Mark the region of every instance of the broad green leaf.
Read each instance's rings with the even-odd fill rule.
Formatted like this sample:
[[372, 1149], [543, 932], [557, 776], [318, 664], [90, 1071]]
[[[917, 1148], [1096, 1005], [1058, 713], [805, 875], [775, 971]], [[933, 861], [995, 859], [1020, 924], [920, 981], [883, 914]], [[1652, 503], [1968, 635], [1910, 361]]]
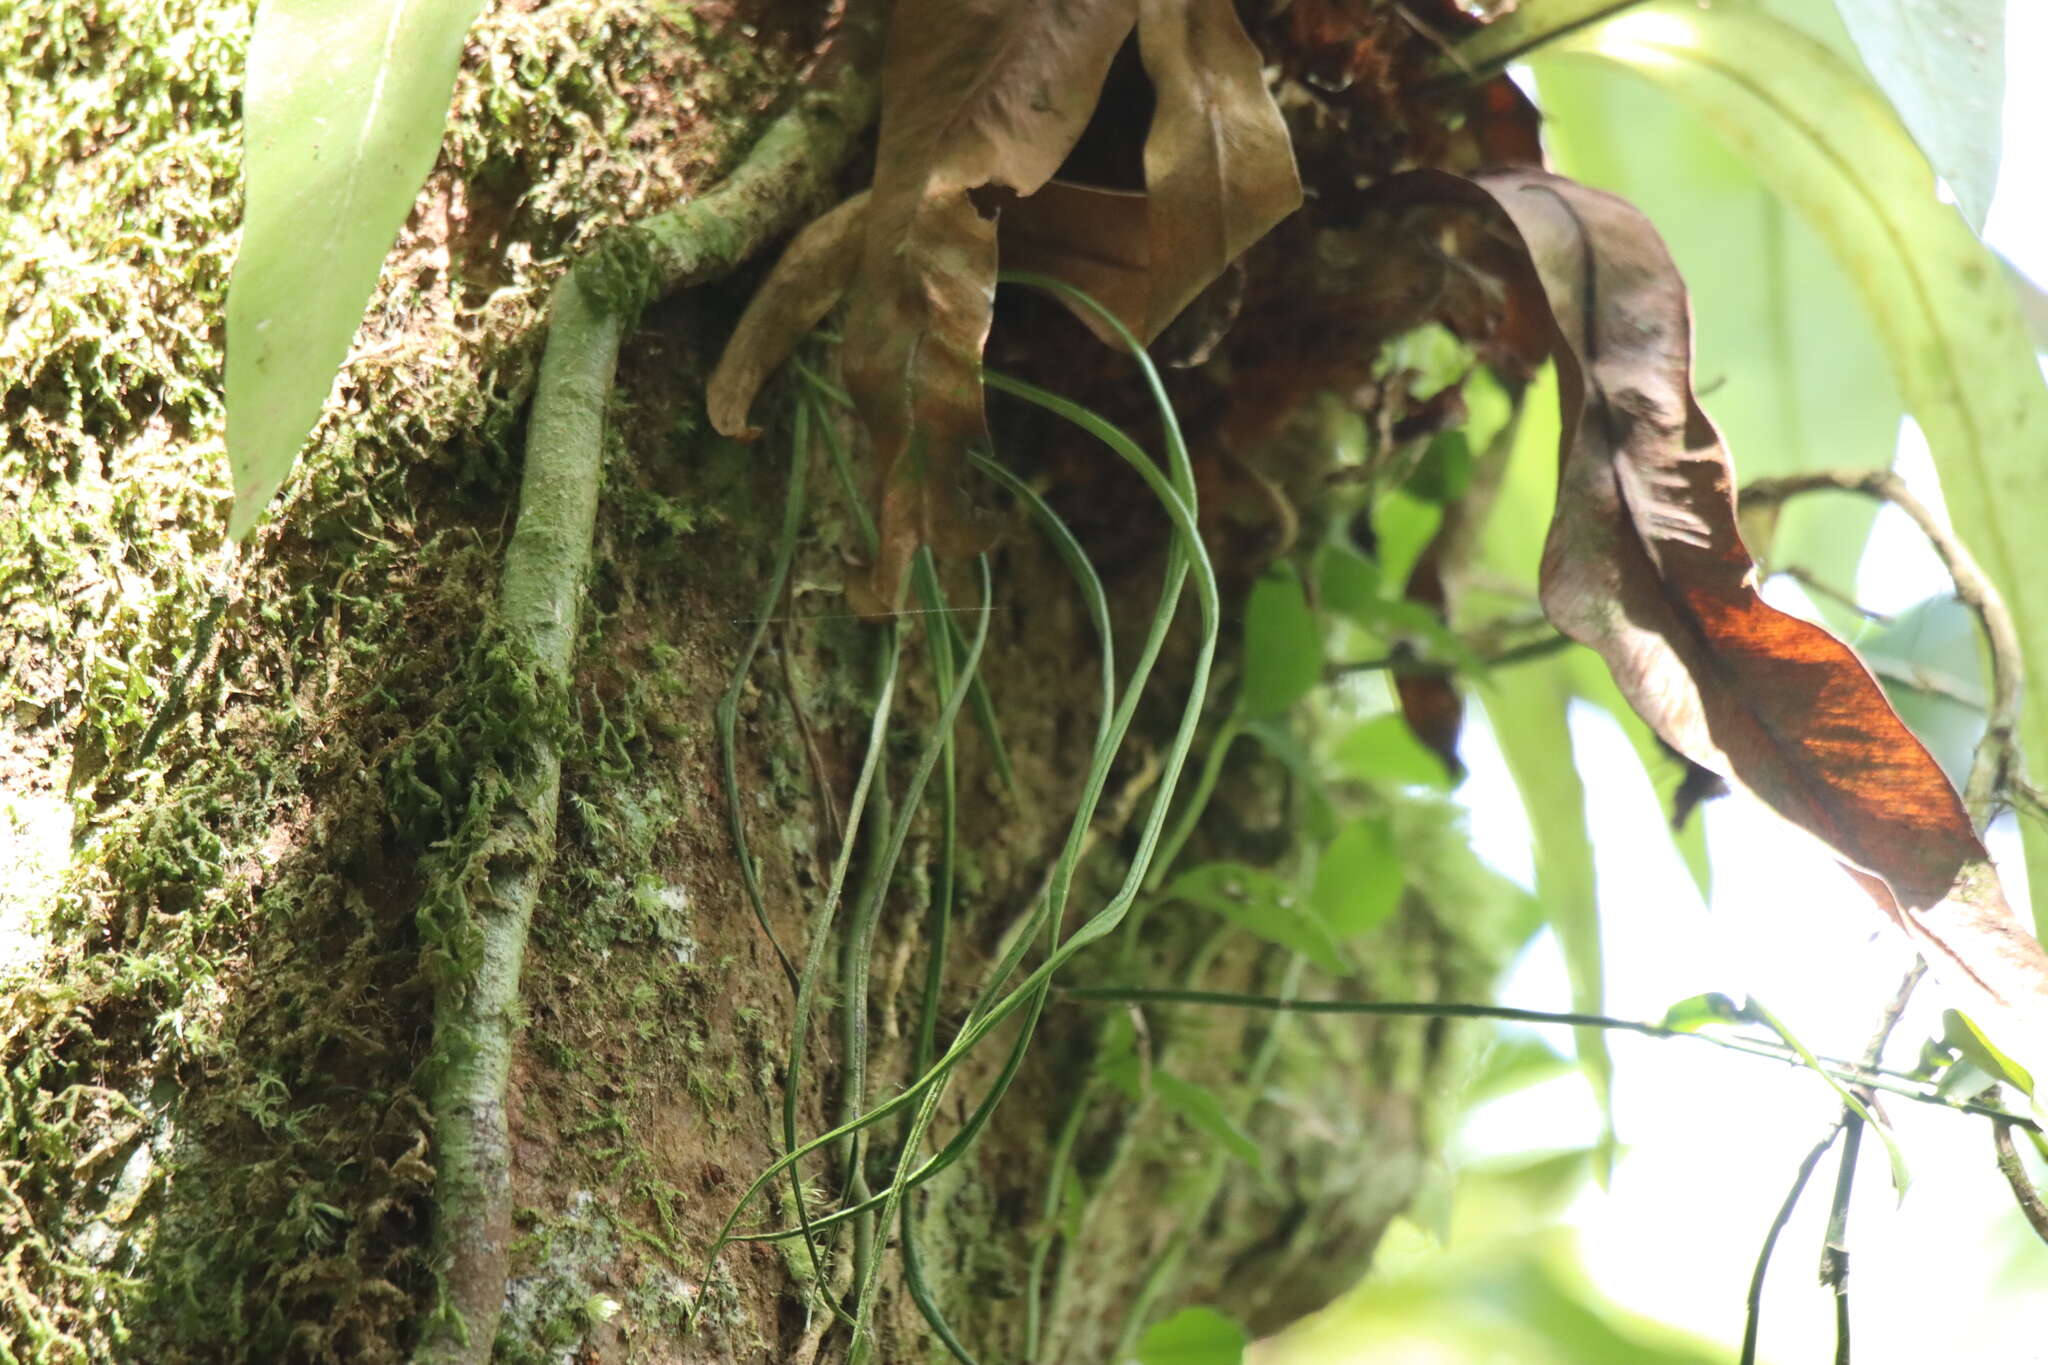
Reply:
[[1901, 1149], [1888, 1125], [1823, 1067], [1811, 1051], [1769, 1010], [1751, 997], [1743, 1012], [1746, 1016], [1760, 1021], [1770, 1028], [1795, 1053], [1808, 1068], [1823, 1079], [1849, 1109], [1862, 1119], [1880, 1138], [1887, 1152], [1892, 1185], [1902, 1200], [1911, 1178]]
[[2001, 144], [2001, 105], [2003, 100], [2005, 0], [1837, 0], [1837, 5], [1864, 62], [1937, 173], [1955, 194], [1957, 204], [1974, 230], [1983, 231], [1996, 184]]
[[[1586, 815], [1584, 788], [1576, 768], [1567, 717], [1572, 695], [1568, 666], [1555, 659], [1513, 670], [1482, 698], [1485, 711], [1530, 821], [1534, 845], [1538, 900], [1562, 950], [1571, 987], [1573, 1011], [1601, 1013], [1604, 991], [1594, 858]], [[1603, 1112], [1604, 1146], [1612, 1143], [1611, 1089], [1612, 1064], [1604, 1033], [1595, 1027], [1574, 1029], [1578, 1054]]]
[[1321, 681], [1323, 665], [1322, 638], [1298, 578], [1290, 568], [1276, 565], [1253, 586], [1246, 609], [1243, 708], [1252, 717], [1274, 716], [1289, 709]]
[[1259, 1147], [1229, 1115], [1218, 1097], [1208, 1089], [1155, 1068], [1151, 1077], [1152, 1089], [1163, 1105], [1184, 1119], [1193, 1127], [1216, 1140], [1231, 1155], [1256, 1169], [1263, 1169], [1263, 1155]]
[[1249, 1339], [1243, 1328], [1222, 1313], [1206, 1307], [1185, 1308], [1147, 1329], [1137, 1344], [1137, 1358], [1141, 1365], [1241, 1365]]
[[1403, 718], [1395, 713], [1377, 715], [1352, 727], [1334, 746], [1333, 759], [1349, 775], [1368, 782], [1426, 786], [1447, 791], [1454, 783], [1440, 756], [1420, 743]]
[[242, 238], [227, 302], [227, 442], [234, 492], [229, 535], [244, 537], [282, 483], [319, 416], [392, 245], [433, 162], [446, 117], [465, 35], [481, 0], [263, 0], [257, 10], [249, 52], [245, 108], [246, 205]]
[[[1840, 467], [1885, 467], [1893, 461], [1902, 406], [1863, 306], [1824, 244], [1696, 114], [1655, 86], [1608, 64], [1562, 59], [1536, 63], [1550, 144], [1561, 172], [1630, 200], [1655, 222], [1690, 290], [1695, 323], [1696, 370], [1704, 404], [1732, 450], [1739, 479]], [[1849, 592], [1876, 511], [1872, 501], [1846, 494], [1798, 498], [1781, 509], [1772, 534], [1749, 548], [1771, 568], [1796, 567]], [[1838, 630], [1859, 624], [1851, 612], [1824, 598], [1822, 607]]]
[[1402, 869], [1392, 830], [1385, 819], [1362, 818], [1353, 821], [1339, 832], [1320, 858], [1309, 903], [1330, 933], [1340, 940], [1367, 933], [1385, 922], [1398, 906], [1403, 885]]
[[[2048, 503], [2048, 395], [2017, 305], [1997, 260], [1934, 194], [1932, 175], [1902, 126], [1853, 66], [1804, 34], [1764, 16], [1726, 5], [1709, 10], [1667, 3], [1637, 10], [1566, 40], [1565, 49], [1637, 69], [1701, 113], [1766, 182], [1821, 233], [1863, 296], [1903, 394], [1933, 450], [1953, 524], [2001, 589], [2014, 615], [2030, 676], [2048, 677], [2048, 541], [2037, 534], [2038, 511]], [[2048, 922], [2048, 827], [2022, 824], [2038, 923]], [[2048, 688], [2036, 687], [2025, 696], [2021, 730], [2027, 752], [2048, 755]]]
[[1255, 934], [1298, 953], [1325, 970], [1344, 975], [1351, 970], [1339, 954], [1332, 935], [1304, 905], [1293, 884], [1265, 870], [1237, 862], [1221, 861], [1196, 867], [1175, 880], [1161, 893], [1164, 900], [1186, 902], [1209, 910]]

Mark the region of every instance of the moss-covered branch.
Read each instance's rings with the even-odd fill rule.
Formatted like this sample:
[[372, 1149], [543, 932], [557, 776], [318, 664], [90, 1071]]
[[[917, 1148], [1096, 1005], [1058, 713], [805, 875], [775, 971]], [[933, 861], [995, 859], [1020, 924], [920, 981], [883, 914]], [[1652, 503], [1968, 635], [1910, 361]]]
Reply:
[[[647, 302], [661, 293], [723, 274], [820, 203], [872, 113], [873, 6], [859, 6], [797, 105], [773, 122], [739, 169], [714, 192], [614, 234], [572, 269], [556, 290], [531, 420], [517, 523], [503, 566], [496, 636], [513, 665], [531, 673], [532, 693], [543, 698], [566, 696], [581, 604], [592, 558], [605, 412], [625, 329]], [[553, 857], [562, 757], [550, 727], [532, 726], [489, 794], [478, 845], [483, 875], [455, 891], [470, 913], [458, 969], [439, 974], [430, 1101], [436, 1131], [435, 1254], [444, 1300], [428, 1322], [415, 1358], [438, 1365], [489, 1360], [504, 1293], [511, 1235], [509, 1137], [505, 1095], [519, 1013], [519, 982], [531, 918]], [[451, 858], [447, 877], [477, 862]]]

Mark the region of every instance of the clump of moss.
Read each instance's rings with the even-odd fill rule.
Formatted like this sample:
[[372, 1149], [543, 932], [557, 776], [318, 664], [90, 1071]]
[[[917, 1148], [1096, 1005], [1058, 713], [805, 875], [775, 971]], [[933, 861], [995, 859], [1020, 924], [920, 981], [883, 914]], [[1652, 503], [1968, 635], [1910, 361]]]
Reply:
[[[740, 145], [795, 61], [780, 44], [727, 42], [681, 9], [616, 1], [491, 7], [473, 30], [444, 154], [388, 264], [339, 392], [271, 526], [236, 560], [223, 552], [222, 316], [240, 209], [240, 90], [252, 7], [239, 0], [29, 0], [0, 11], [0, 94], [10, 112], [0, 179], [0, 295], [21, 304], [0, 343], [0, 783], [76, 812], [76, 847], [36, 972], [0, 994], [0, 1359], [375, 1360], [402, 1359], [425, 1284], [419, 1257], [432, 1172], [416, 1081], [429, 1003], [416, 910], [428, 847], [458, 832], [494, 762], [485, 715], [568, 733], [568, 700], [518, 695], [519, 668], [479, 639], [549, 290], [570, 256], [606, 230], [698, 188]], [[689, 928], [654, 895], [637, 913], [680, 943]], [[649, 533], [686, 533], [687, 510], [647, 504]], [[224, 595], [217, 641], [195, 651], [194, 624]], [[186, 669], [190, 705], [165, 710]]]

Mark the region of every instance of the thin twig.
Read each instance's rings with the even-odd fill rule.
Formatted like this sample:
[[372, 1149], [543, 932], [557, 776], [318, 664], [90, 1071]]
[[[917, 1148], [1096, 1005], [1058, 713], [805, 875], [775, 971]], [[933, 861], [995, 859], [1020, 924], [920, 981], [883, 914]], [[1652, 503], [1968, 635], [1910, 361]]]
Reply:
[[[1821, 1256], [1819, 1282], [1834, 1291], [1837, 1339], [1835, 1365], [1850, 1365], [1850, 1321], [1848, 1297], [1849, 1253], [1846, 1242], [1846, 1229], [1864, 1124], [1864, 1113], [1853, 1105], [1844, 1107], [1840, 1121], [1844, 1140]], [[1865, 1050], [1862, 1064], [1867, 1067], [1877, 1066], [1891, 1034], [1927, 968], [1924, 961], [1917, 958], [1888, 1003], [1879, 1024]], [[1865, 1107], [1876, 1102], [1867, 1087], [1858, 1086], [1860, 1101]]]
[[[1447, 676], [1457, 672], [1457, 664], [1425, 660], [1408, 651], [1398, 650], [1389, 655], [1372, 659], [1335, 663], [1326, 667], [1326, 679], [1333, 680], [1363, 672], [1387, 671], [1405, 675]], [[1479, 661], [1486, 668], [1504, 667], [1532, 661], [1562, 651], [1576, 642], [1561, 634], [1550, 634], [1503, 650]]]
[[[2044, 1243], [2048, 1243], [2048, 1205], [2034, 1186], [2020, 1160], [2011, 1136], [2012, 1124], [2001, 1120], [1993, 1120], [1993, 1135], [1997, 1167], [2006, 1180], [2027, 1222]], [[1984, 1093], [1997, 1097], [1999, 1087], [1992, 1086]]]
[[[1660, 1039], [1690, 1038], [1719, 1048], [1805, 1068], [1808, 1062], [1783, 1042], [1747, 1035], [1720, 1035], [1601, 1015], [1529, 1010], [1503, 1006], [1448, 1002], [1374, 1002], [1304, 999], [1221, 992], [1156, 988], [1060, 987], [1058, 993], [1068, 999], [1098, 1003], [1182, 1004], [1326, 1014], [1437, 1018], [1483, 1018], [1542, 1025], [1560, 1025], [1625, 1031]], [[2034, 1132], [2042, 1131], [2034, 1120], [1989, 1105], [1943, 1096], [1932, 1084], [1876, 1068], [1819, 1057], [1821, 1071], [1839, 1081], [1889, 1093], [1919, 1103], [2009, 1121]]]
[[1745, 1328], [1739, 1365], [1755, 1365], [1760, 1319], [1761, 1300], [1768, 1267], [1776, 1245], [1820, 1159], [1833, 1144], [1842, 1131], [1843, 1121], [1838, 1117], [1800, 1163], [1793, 1183], [1769, 1227], [1755, 1264], [1747, 1293]]
[[1888, 626], [1894, 624], [1895, 618], [1888, 614], [1865, 607], [1851, 594], [1827, 582], [1811, 571], [1799, 565], [1788, 565], [1770, 570], [1773, 575], [1790, 578], [1809, 594], [1828, 598], [1865, 620], [1878, 625]]
[[1831, 470], [1756, 481], [1741, 490], [1741, 499], [1752, 507], [1780, 503], [1801, 493], [1828, 490], [1858, 493], [1899, 507], [1919, 527], [1943, 562], [1959, 597], [1981, 621], [1990, 657], [1991, 697], [1986, 723], [1964, 794], [1966, 807], [1980, 830], [1988, 821], [1993, 805], [2020, 772], [2017, 738], [2020, 697], [2024, 682], [2023, 656], [2015, 623], [2002, 597], [1969, 550], [1899, 478], [1889, 470]]

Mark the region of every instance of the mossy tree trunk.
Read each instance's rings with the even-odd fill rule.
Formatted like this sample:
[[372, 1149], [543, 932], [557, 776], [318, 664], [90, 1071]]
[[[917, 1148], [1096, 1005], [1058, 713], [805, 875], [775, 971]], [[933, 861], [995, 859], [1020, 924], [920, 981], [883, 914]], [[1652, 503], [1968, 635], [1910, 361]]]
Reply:
[[[701, 384], [754, 273], [657, 303], [627, 335], [610, 409], [595, 554], [569, 695], [544, 704], [508, 685], [492, 616], [550, 288], [572, 256], [611, 229], [715, 185], [797, 87], [825, 7], [767, 3], [689, 10], [617, 0], [492, 6], [473, 37], [444, 154], [392, 256], [329, 416], [270, 526], [238, 555], [223, 548], [219, 327], [237, 205], [237, 102], [246, 5], [28, 2], [0, 19], [11, 128], [8, 210], [37, 237], [0, 263], [12, 321], [0, 352], [0, 605], [5, 995], [0, 1001], [0, 1360], [400, 1361], [436, 1307], [431, 985], [450, 958], [447, 889], [494, 874], [490, 850], [462, 837], [508, 751], [545, 726], [564, 756], [556, 844], [535, 909], [508, 1105], [515, 1236], [498, 1360], [837, 1360], [848, 1345], [833, 1312], [863, 1254], [885, 1257], [877, 1359], [939, 1359], [941, 1347], [902, 1286], [895, 1232], [822, 1233], [824, 1278], [793, 1242], [736, 1244], [705, 1274], [705, 1251], [748, 1182], [778, 1156], [792, 997], [778, 954], [747, 903], [728, 829], [714, 708], [757, 624], [793, 463], [806, 460], [813, 494], [789, 582], [738, 698], [738, 782], [773, 936], [801, 961], [841, 837], [874, 706], [879, 627], [849, 615], [840, 592], [860, 540], [821, 450], [793, 451], [787, 406], [753, 447], [707, 433]], [[981, 1361], [1103, 1361], [1177, 1305], [1209, 1302], [1266, 1331], [1324, 1303], [1356, 1278], [1439, 1144], [1464, 1033], [1415, 1021], [1345, 1024], [1089, 1007], [1054, 999], [1005, 1104], [973, 1153], [912, 1196], [911, 1225], [936, 1304]], [[994, 557], [995, 611], [982, 673], [1015, 778], [1001, 781], [984, 732], [960, 725], [957, 923], [940, 970], [940, 1029], [951, 1029], [1056, 856], [1086, 763], [1100, 692], [1098, 650], [1066, 569], [1021, 516]], [[1167, 531], [1137, 480], [1020, 408], [996, 407], [997, 448], [1071, 521], [1109, 586], [1120, 643], [1143, 636]], [[1268, 419], [1256, 452], [1203, 443], [1210, 543], [1231, 609], [1315, 506], [1327, 459], [1313, 433]], [[930, 950], [926, 913], [943, 829], [930, 801], [916, 811], [867, 956], [868, 1104], [907, 1080]], [[1518, 929], [1426, 884], [1364, 949], [1353, 989], [1381, 998], [1479, 999]], [[1163, 905], [1076, 962], [1071, 980], [1273, 991], [1298, 984], [1293, 959], [1186, 907]], [[1076, 914], [1113, 888], [1183, 694], [1190, 639], [1175, 635], [1112, 780]], [[998, 319], [1000, 359], [1144, 429], [1129, 371], [1054, 309], [1023, 302]], [[1284, 862], [1300, 802], [1284, 765], [1238, 745], [1189, 854]], [[1097, 1063], [1113, 1047], [1212, 1092], [1260, 1146], [1256, 1170], [1139, 1086], [1133, 1099]], [[898, 791], [939, 703], [919, 618], [911, 622], [878, 790]], [[845, 1029], [821, 1018], [806, 1048], [799, 1126], [821, 1133], [842, 1116]], [[1228, 350], [1176, 380], [1176, 398], [1217, 429], [1277, 398], [1233, 391]], [[816, 1208], [885, 1173], [899, 1129], [878, 1127], [865, 1173], [822, 1159], [803, 1172]], [[1002, 1033], [955, 1076], [938, 1136], [965, 1122], [1008, 1046]], [[1254, 261], [1244, 333], [1269, 342], [1290, 281]], [[1345, 334], [1360, 373], [1416, 308], [1398, 300]], [[1456, 845], [1456, 826], [1421, 806], [1398, 815], [1411, 843]], [[787, 1182], [747, 1227], [791, 1217]], [[949, 565], [952, 601], [972, 600], [970, 566]], [[1239, 351], [1240, 377], [1285, 355]]]

